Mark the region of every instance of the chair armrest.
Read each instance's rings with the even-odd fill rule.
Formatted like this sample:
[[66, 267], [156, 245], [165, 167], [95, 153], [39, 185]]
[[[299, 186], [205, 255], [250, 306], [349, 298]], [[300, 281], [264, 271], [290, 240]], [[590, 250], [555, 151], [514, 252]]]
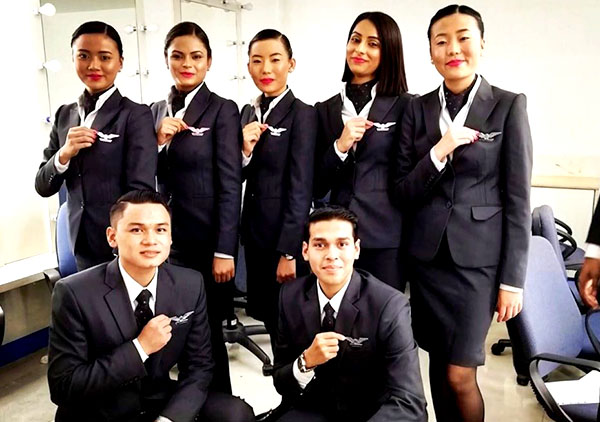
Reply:
[[573, 366], [583, 370], [595, 370], [600, 372], [600, 362], [585, 359], [575, 358], [545, 353], [534, 356], [530, 361], [529, 368], [530, 378], [532, 383], [532, 387], [538, 399], [551, 418], [559, 422], [572, 422], [572, 420], [562, 409], [556, 402], [547, 388], [539, 372], [538, 365], [540, 361], [544, 361]]
[[555, 220], [555, 224], [559, 226], [565, 230], [569, 235], [573, 235], [572, 230], [566, 223], [559, 219], [555, 217], [554, 220]]
[[568, 233], [557, 228], [557, 234], [560, 238], [559, 243], [564, 246], [564, 250], [562, 251], [563, 259], [566, 259], [572, 255], [577, 249], [577, 243], [575, 239]]
[[54, 286], [55, 285], [57, 281], [61, 279], [61, 276], [57, 269], [49, 269], [43, 272], [44, 276], [44, 277], [48, 287], [51, 293], [52, 293]]

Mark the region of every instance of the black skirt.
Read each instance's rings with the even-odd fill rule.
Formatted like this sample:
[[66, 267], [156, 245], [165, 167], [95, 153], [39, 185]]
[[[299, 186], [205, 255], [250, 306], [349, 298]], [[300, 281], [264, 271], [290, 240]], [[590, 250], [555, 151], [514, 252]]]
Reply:
[[437, 256], [430, 262], [411, 261], [410, 289], [413, 327], [415, 339], [420, 347], [436, 357], [450, 364], [468, 367], [484, 365], [485, 361], [484, 344], [496, 306], [499, 285], [496, 279], [497, 266], [474, 268], [464, 268], [455, 264], [449, 250], [446, 236], [444, 235]]

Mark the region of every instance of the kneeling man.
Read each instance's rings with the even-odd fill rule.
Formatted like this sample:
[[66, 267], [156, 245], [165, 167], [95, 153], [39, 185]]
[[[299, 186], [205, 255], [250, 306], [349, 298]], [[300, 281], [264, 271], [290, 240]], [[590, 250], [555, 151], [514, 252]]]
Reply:
[[360, 252], [360, 243], [356, 236], [358, 219], [351, 211], [340, 208], [319, 208], [310, 215], [307, 232], [303, 244], [303, 258], [309, 262], [313, 274], [283, 285], [281, 292], [278, 334], [276, 341], [274, 383], [277, 390], [283, 397], [283, 407], [289, 410], [280, 417], [279, 421], [427, 421], [427, 416], [416, 345], [412, 334], [409, 302], [404, 295], [364, 271], [352, 268]]
[[[213, 369], [205, 293], [201, 273], [164, 263], [169, 254], [171, 242], [171, 221], [168, 207], [159, 193], [151, 191], [133, 191], [122, 196], [112, 208], [107, 236], [109, 245], [118, 249], [118, 258], [63, 279], [57, 283], [53, 291], [50, 333], [48, 378], [52, 402], [58, 405], [55, 421], [193, 421], [200, 415], [200, 420], [221, 421], [245, 421], [254, 419], [251, 408], [241, 400], [227, 394], [208, 392]], [[178, 381], [170, 380], [169, 371], [178, 363]]]

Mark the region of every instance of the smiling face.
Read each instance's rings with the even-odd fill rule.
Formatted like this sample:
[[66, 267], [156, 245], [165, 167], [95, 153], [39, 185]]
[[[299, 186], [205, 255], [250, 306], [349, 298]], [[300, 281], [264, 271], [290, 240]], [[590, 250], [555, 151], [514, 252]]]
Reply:
[[118, 73], [122, 69], [123, 59], [119, 53], [117, 45], [115, 41], [106, 35], [101, 33], [93, 34], [81, 34], [73, 43], [73, 59], [77, 75], [86, 86], [87, 90], [92, 94], [105, 90], [113, 85]]
[[346, 47], [346, 61], [353, 75], [352, 84], [359, 84], [367, 82], [374, 79], [381, 60], [381, 44], [376, 27], [370, 20], [362, 20], [354, 28]]
[[456, 13], [445, 17], [434, 23], [431, 29], [430, 52], [433, 63], [438, 71], [444, 78], [446, 85], [452, 92], [460, 93], [469, 87], [474, 78], [484, 46], [484, 42], [475, 18], [466, 14]]
[[287, 79], [288, 75], [295, 67], [295, 59], [290, 58], [283, 43], [278, 39], [268, 39], [257, 41], [252, 44], [249, 55], [248, 70], [257, 88], [268, 97], [274, 97], [279, 95], [285, 91], [287, 84]]
[[334, 219], [319, 221], [310, 224], [308, 243], [303, 241], [303, 258], [309, 262], [312, 271], [316, 276], [324, 293], [330, 298], [341, 289], [345, 282], [349, 280], [353, 270], [354, 261], [359, 258], [360, 246], [360, 241], [353, 236], [353, 227], [351, 223], [345, 220]]
[[185, 35], [174, 38], [168, 48], [166, 61], [172, 77], [178, 90], [184, 92], [189, 92], [203, 82], [212, 62], [208, 55], [206, 47], [202, 41], [194, 35]]
[[169, 254], [171, 242], [171, 228], [170, 215], [163, 205], [152, 203], [134, 204], [129, 202], [120, 216], [116, 215], [107, 231], [107, 239], [111, 247], [118, 248], [120, 260], [125, 270], [137, 281], [148, 280], [147, 275], [151, 278], [156, 268], [166, 260]]

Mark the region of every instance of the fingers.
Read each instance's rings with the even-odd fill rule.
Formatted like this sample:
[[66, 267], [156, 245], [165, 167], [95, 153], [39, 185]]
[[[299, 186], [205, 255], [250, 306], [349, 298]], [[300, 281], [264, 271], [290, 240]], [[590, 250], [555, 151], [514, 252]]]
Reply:
[[[599, 306], [597, 298], [597, 282], [593, 280], [593, 278], [589, 278], [584, 282], [580, 282], [579, 287], [580, 294], [584, 302], [588, 307], [592, 308], [596, 308]], [[580, 280], [583, 275], [583, 270], [580, 276]]]
[[235, 267], [233, 259], [223, 258], [219, 258], [215, 257], [213, 261], [213, 277], [217, 283], [221, 283], [226, 282], [232, 279], [235, 275]]
[[496, 309], [498, 313], [497, 322], [505, 322], [518, 315], [522, 309], [523, 297], [522, 292], [513, 292], [501, 289], [499, 292], [497, 305]]

